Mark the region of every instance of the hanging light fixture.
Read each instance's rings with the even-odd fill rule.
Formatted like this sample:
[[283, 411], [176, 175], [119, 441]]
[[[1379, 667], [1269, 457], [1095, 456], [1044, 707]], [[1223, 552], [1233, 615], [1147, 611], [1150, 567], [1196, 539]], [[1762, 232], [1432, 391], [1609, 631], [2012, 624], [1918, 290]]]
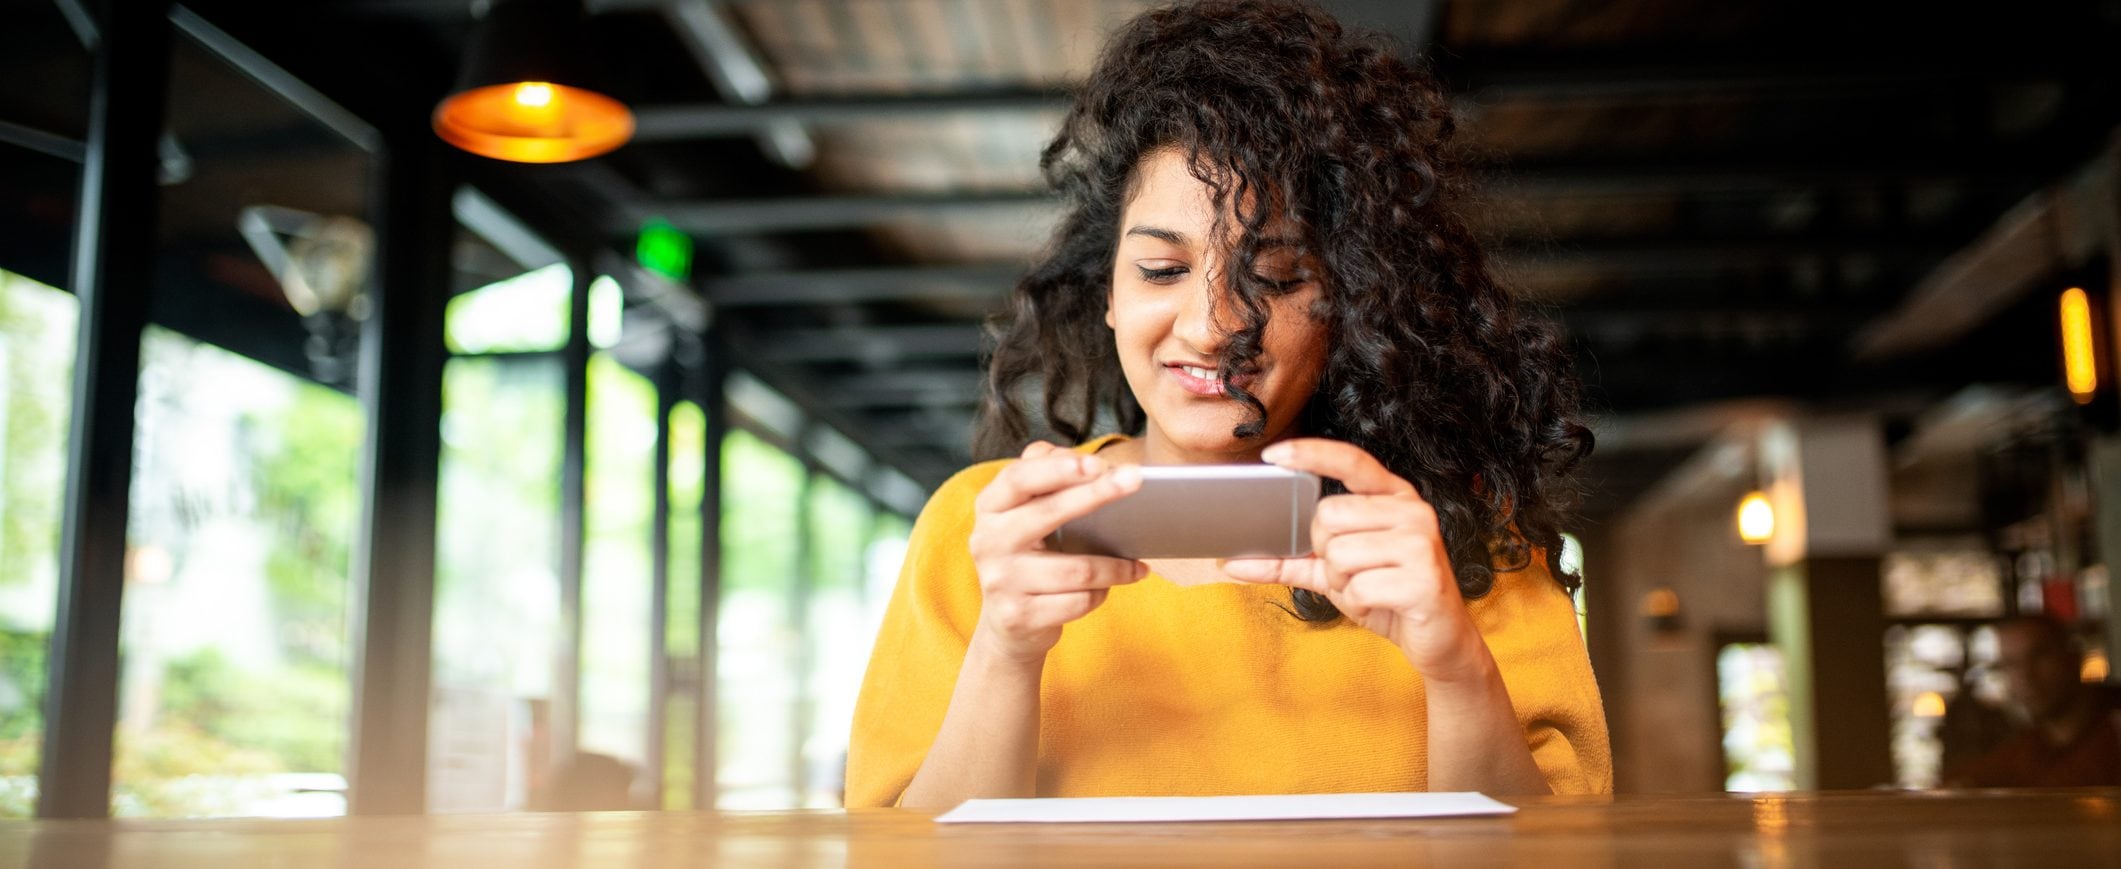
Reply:
[[590, 88], [579, 58], [584, 16], [579, 0], [497, 0], [474, 29], [455, 90], [436, 107], [432, 124], [440, 137], [463, 150], [501, 160], [534, 163], [570, 162], [597, 156], [623, 145], [634, 133], [634, 116], [622, 102]]

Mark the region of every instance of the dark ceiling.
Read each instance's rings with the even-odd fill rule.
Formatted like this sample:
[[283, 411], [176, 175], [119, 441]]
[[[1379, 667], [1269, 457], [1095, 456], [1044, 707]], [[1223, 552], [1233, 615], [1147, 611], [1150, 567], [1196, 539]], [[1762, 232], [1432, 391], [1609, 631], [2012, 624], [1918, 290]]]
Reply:
[[[1516, 2], [1345, 0], [1327, 6], [1415, 45], [1456, 90], [1465, 138], [1490, 184], [1479, 222], [1509, 283], [1571, 331], [1606, 444], [1591, 469], [1591, 513], [1611, 514], [1676, 464], [1699, 440], [1640, 436], [1635, 420], [1703, 417], [1755, 397], [1910, 414], [1972, 383], [2052, 385], [2057, 367], [2041, 294], [2000, 286], [1971, 307], [1954, 269], [2040, 195], [2102, 158], [2121, 115], [2111, 58], [2121, 43], [2121, 2], [1994, 4], [1964, 11], [1932, 4], [1526, 0]], [[1053, 205], [1037, 184], [1036, 156], [1106, 30], [1146, 4], [1129, 0], [610, 0], [595, 3], [583, 38], [641, 120], [639, 139], [609, 156], [574, 166], [521, 167], [464, 158], [465, 177], [550, 236], [627, 252], [642, 220], [661, 216], [692, 234], [699, 249], [694, 286], [733, 339], [738, 362], [912, 478], [930, 486], [963, 464], [979, 369], [980, 327], [1044, 237]], [[447, 85], [474, 12], [467, 0], [324, 0], [294, 5], [199, 0], [195, 12], [362, 116], [419, 119]], [[65, 21], [70, 1], [31, 0], [6, 15], [14, 30], [0, 37], [0, 134], [26, 148], [3, 148], [9, 268], [48, 260], [67, 213], [64, 143], [82, 138], [88, 58]], [[179, 94], [207, 102], [188, 115], [217, 121], [178, 136], [195, 155], [244, 155], [235, 186], [357, 211], [362, 156], [303, 121], [211, 93]], [[201, 280], [241, 285], [226, 262]], [[266, 318], [276, 299], [248, 293]]]

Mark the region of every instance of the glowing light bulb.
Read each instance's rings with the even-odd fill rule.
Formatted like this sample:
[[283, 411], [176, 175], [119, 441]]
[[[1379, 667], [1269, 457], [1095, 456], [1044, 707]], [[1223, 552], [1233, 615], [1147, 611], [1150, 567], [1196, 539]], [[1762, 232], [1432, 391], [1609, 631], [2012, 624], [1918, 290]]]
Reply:
[[1740, 537], [1747, 544], [1764, 544], [1773, 536], [1775, 520], [1772, 504], [1763, 492], [1755, 491], [1750, 493], [1742, 500], [1737, 513], [1737, 521]]
[[523, 82], [516, 85], [513, 95], [514, 100], [518, 105], [529, 108], [542, 108], [550, 105], [554, 95], [553, 87], [549, 83], [537, 82]]
[[2098, 380], [2095, 362], [2093, 327], [2088, 296], [2082, 288], [2072, 287], [2064, 292], [2060, 300], [2060, 321], [2066, 385], [2076, 403], [2086, 404], [2091, 402], [2096, 393]]

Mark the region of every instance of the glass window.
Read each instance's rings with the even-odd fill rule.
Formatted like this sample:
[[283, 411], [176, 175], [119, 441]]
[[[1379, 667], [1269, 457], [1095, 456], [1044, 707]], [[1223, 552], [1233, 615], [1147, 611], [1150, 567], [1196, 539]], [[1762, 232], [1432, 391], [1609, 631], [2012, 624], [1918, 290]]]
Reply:
[[72, 295], [7, 271], [0, 271], [0, 494], [0, 817], [27, 817], [34, 813], [41, 742], [46, 656], [55, 603], [71, 399], [77, 305]]
[[1881, 572], [1885, 614], [1890, 618], [1949, 616], [1994, 617], [2003, 615], [2003, 562], [1977, 539], [1964, 545], [1894, 551], [1884, 555]]
[[718, 623], [718, 807], [726, 809], [786, 808], [798, 805], [797, 783], [791, 775], [796, 691], [794, 662], [801, 637], [791, 618], [789, 599], [794, 590], [798, 557], [798, 514], [805, 473], [800, 461], [744, 430], [731, 430], [723, 440], [723, 586]]
[[647, 755], [651, 647], [647, 629], [651, 616], [653, 492], [658, 398], [653, 384], [606, 353], [597, 353], [590, 358], [588, 377], [588, 449], [583, 596], [583, 635], [579, 750], [608, 756], [630, 765], [638, 783]]
[[349, 691], [348, 572], [359, 501], [356, 474], [364, 428], [362, 411], [353, 397], [159, 328], [150, 328], [143, 341], [136, 452], [121, 638], [123, 667], [115, 757], [113, 813], [122, 816], [313, 815], [342, 813]]
[[1722, 646], [1717, 655], [1717, 673], [1722, 724], [1722, 743], [1726, 766], [1725, 789], [1736, 792], [1780, 791], [1794, 788], [1794, 749], [1790, 722], [1784, 664], [1780, 651], [1770, 644], [1734, 643]]
[[563, 367], [558, 356], [453, 357], [445, 366], [440, 471], [428, 807], [436, 812], [490, 811], [523, 808], [554, 751], [543, 739], [559, 649], [559, 504], [565, 394]]
[[697, 403], [678, 402], [670, 415], [670, 468], [669, 585], [666, 630], [666, 653], [671, 659], [672, 685], [665, 716], [663, 808], [675, 809], [692, 808], [693, 754], [699, 645], [700, 568], [702, 540], [701, 514], [706, 454], [706, 416]]
[[1588, 578], [1583, 571], [1583, 553], [1580, 540], [1575, 535], [1563, 533], [1561, 537], [1563, 545], [1562, 551], [1558, 560], [1562, 573], [1575, 573], [1582, 582], [1570, 593], [1577, 616], [1580, 636], [1587, 638], [1587, 608], [1584, 584], [1588, 582]]
[[[747, 431], [735, 430], [725, 438], [724, 531], [725, 572], [720, 618], [721, 808], [825, 808], [843, 805], [843, 773], [854, 704], [885, 603], [896, 579], [911, 525], [904, 517], [877, 510], [867, 496], [826, 474], [807, 470], [800, 461]], [[795, 544], [807, 534], [808, 549], [798, 554]]]
[[350, 697], [350, 566], [360, 501], [356, 475], [367, 425], [351, 389], [373, 241], [368, 225], [371, 155], [193, 41], [178, 37], [171, 48], [160, 208], [152, 257], [154, 323], [142, 338], [123, 605], [112, 811], [119, 815], [312, 815], [342, 813]]
[[[448, 303], [445, 315], [445, 341], [452, 354], [476, 354], [559, 350], [566, 342], [568, 327], [568, 302], [572, 289], [572, 272], [565, 263], [556, 263], [503, 279], [455, 297]], [[476, 242], [466, 238], [458, 244], [476, 248]]]
[[806, 775], [802, 805], [811, 808], [836, 808], [843, 805], [844, 771], [854, 704], [870, 647], [863, 642], [867, 621], [864, 609], [865, 560], [873, 537], [874, 511], [866, 499], [852, 488], [821, 474], [814, 476], [809, 493], [812, 591], [807, 595], [806, 629], [812, 650], [807, 696], [800, 701], [810, 712], [802, 753]]
[[1977, 756], [1993, 746], [2010, 727], [2001, 710], [2002, 688], [1995, 667], [1994, 631], [1985, 627], [1971, 632], [1962, 625], [1920, 624], [1889, 626], [1883, 639], [1891, 723], [1891, 749], [1897, 783], [1905, 788], [1937, 787], [1950, 765]]

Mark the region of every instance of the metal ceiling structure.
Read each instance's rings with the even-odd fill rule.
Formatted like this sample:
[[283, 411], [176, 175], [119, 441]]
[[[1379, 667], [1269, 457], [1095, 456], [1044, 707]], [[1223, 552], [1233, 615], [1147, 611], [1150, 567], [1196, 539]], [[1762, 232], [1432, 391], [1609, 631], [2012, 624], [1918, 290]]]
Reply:
[[[2121, 34], [2121, 5], [2109, 0], [1999, 7], [1977, 17], [1877, 5], [1744, 0], [1707, 6], [1673, 0], [1481, 2], [1328, 2], [1345, 20], [1383, 28], [1423, 55], [1455, 90], [1465, 140], [1490, 184], [1478, 221], [1509, 284], [1571, 331], [1601, 432], [1745, 399], [1888, 408], [1911, 414], [1972, 383], [2043, 385], [2055, 380], [2051, 334], [2039, 294], [1996, 287], [1975, 317], [1940, 318], [1911, 307], [1996, 235], [2006, 216], [2105, 158], [2121, 115], [2121, 88], [2108, 60]], [[1043, 242], [1055, 208], [1039, 185], [1035, 160], [1106, 31], [1146, 5], [1134, 0], [602, 0], [582, 36], [640, 118], [640, 138], [614, 154], [575, 166], [518, 166], [463, 159], [463, 177], [547, 236], [625, 256], [642, 221], [661, 217], [692, 235], [699, 252], [691, 306], [730, 335], [734, 361], [917, 482], [931, 486], [967, 462], [984, 321]], [[472, 0], [319, 0], [299, 6], [201, 0], [186, 7], [357, 114], [425, 109], [445, 87], [475, 15]], [[63, 162], [82, 142], [88, 58], [70, 30], [79, 4], [61, 0], [9, 15], [24, 25], [0, 39], [8, 79], [47, 86], [0, 88], [0, 138]], [[212, 134], [179, 139], [181, 150], [259, 156], [252, 188], [327, 176], [344, 156], [295, 126], [232, 101]], [[1700, 441], [1614, 437], [1592, 461], [1589, 513], [1608, 516], [1669, 471]], [[33, 204], [9, 212], [0, 254], [31, 267], [60, 255], [69, 218], [25, 167], [6, 171], [7, 198]], [[253, 292], [216, 307], [180, 306], [210, 335], [293, 315]], [[669, 316], [670, 306], [638, 301], [630, 316]], [[201, 267], [198, 281], [232, 283], [229, 270]], [[299, 359], [300, 349], [257, 348], [259, 358]]]

